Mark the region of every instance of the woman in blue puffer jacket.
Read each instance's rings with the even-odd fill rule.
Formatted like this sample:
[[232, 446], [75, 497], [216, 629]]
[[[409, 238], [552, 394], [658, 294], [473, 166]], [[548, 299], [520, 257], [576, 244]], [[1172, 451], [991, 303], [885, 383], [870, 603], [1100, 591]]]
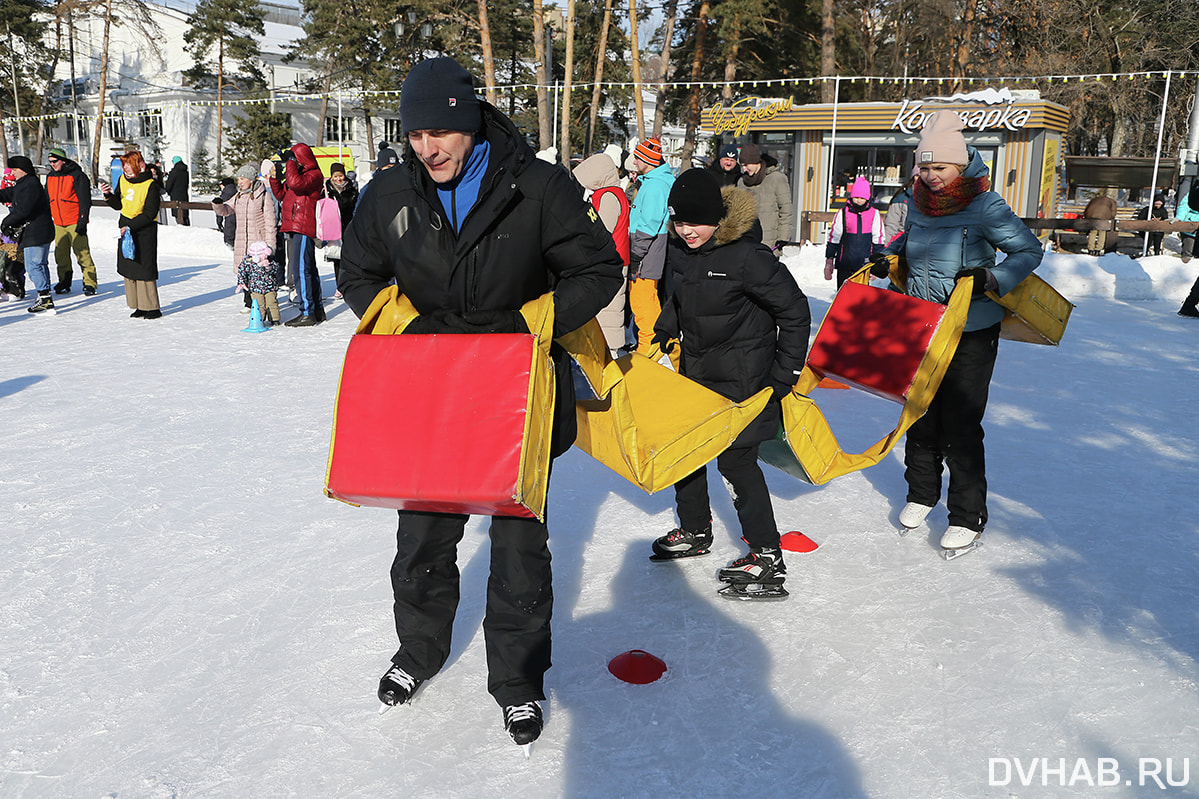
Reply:
[[[947, 502], [949, 526], [940, 543], [948, 556], [975, 546], [987, 522], [983, 419], [1004, 310], [983, 293], [992, 290], [1003, 296], [1037, 268], [1043, 256], [1042, 245], [998, 194], [991, 191], [987, 170], [978, 152], [965, 144], [960, 116], [950, 110], [936, 112], [925, 125], [915, 156], [920, 173], [908, 212], [907, 230], [882, 251], [905, 257], [908, 269], [905, 293], [931, 302], [946, 303], [958, 280], [971, 280], [974, 294], [961, 341], [928, 412], [909, 429], [906, 440], [905, 475], [908, 485], [907, 504], [899, 516], [902, 526], [918, 527], [940, 499], [942, 466], [947, 464], [950, 474]], [[1006, 258], [997, 263], [996, 250], [1004, 251]]]

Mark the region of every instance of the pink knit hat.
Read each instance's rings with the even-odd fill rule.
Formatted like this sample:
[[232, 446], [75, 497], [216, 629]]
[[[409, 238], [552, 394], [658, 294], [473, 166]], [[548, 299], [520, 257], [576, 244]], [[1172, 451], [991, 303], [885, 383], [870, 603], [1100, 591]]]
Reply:
[[870, 183], [865, 177], [857, 177], [850, 188], [849, 197], [852, 199], [857, 198], [870, 199], [872, 194]]
[[964, 165], [970, 163], [965, 141], [962, 131], [964, 126], [960, 117], [955, 111], [941, 110], [933, 114], [926, 122], [921, 132], [921, 137], [915, 152], [917, 165], [939, 163]]

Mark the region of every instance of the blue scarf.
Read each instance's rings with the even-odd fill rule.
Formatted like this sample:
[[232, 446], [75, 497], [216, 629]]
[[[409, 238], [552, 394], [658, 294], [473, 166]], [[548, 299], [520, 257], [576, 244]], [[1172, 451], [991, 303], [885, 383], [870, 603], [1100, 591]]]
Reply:
[[481, 138], [476, 143], [461, 173], [456, 179], [445, 184], [437, 184], [437, 193], [450, 223], [456, 232], [460, 231], [462, 222], [476, 203], [487, 166], [490, 149], [489, 141]]

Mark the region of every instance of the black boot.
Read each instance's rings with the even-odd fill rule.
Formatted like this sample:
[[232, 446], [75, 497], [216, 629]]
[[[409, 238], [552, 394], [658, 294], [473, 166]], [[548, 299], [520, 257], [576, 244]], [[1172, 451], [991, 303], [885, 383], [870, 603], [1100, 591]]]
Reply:
[[1193, 285], [1186, 299], [1177, 313], [1182, 316], [1193, 317], [1199, 317], [1199, 279], [1197, 279]]

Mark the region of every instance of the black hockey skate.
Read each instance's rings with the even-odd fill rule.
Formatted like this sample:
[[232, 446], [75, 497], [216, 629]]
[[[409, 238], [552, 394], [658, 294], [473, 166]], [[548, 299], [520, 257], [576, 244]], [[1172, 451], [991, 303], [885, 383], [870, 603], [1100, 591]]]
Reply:
[[394, 706], [408, 703], [424, 681], [414, 678], [400, 667], [392, 665], [380, 680], [378, 691], [378, 697], [383, 704], [380, 710], [381, 713]]
[[710, 524], [697, 531], [689, 531], [678, 527], [654, 541], [652, 546], [654, 554], [650, 556], [651, 561], [659, 562], [709, 554], [713, 540], [712, 529]]
[[528, 746], [540, 736], [543, 728], [543, 713], [538, 701], [530, 701], [521, 704], [506, 706], [503, 710], [505, 728], [515, 743], [521, 746]]
[[719, 570], [717, 575], [720, 580], [729, 584], [718, 591], [720, 595], [730, 599], [751, 600], [780, 600], [789, 595], [783, 586], [786, 574], [786, 569], [780, 549], [753, 549], [745, 556], [736, 560], [727, 567]]

